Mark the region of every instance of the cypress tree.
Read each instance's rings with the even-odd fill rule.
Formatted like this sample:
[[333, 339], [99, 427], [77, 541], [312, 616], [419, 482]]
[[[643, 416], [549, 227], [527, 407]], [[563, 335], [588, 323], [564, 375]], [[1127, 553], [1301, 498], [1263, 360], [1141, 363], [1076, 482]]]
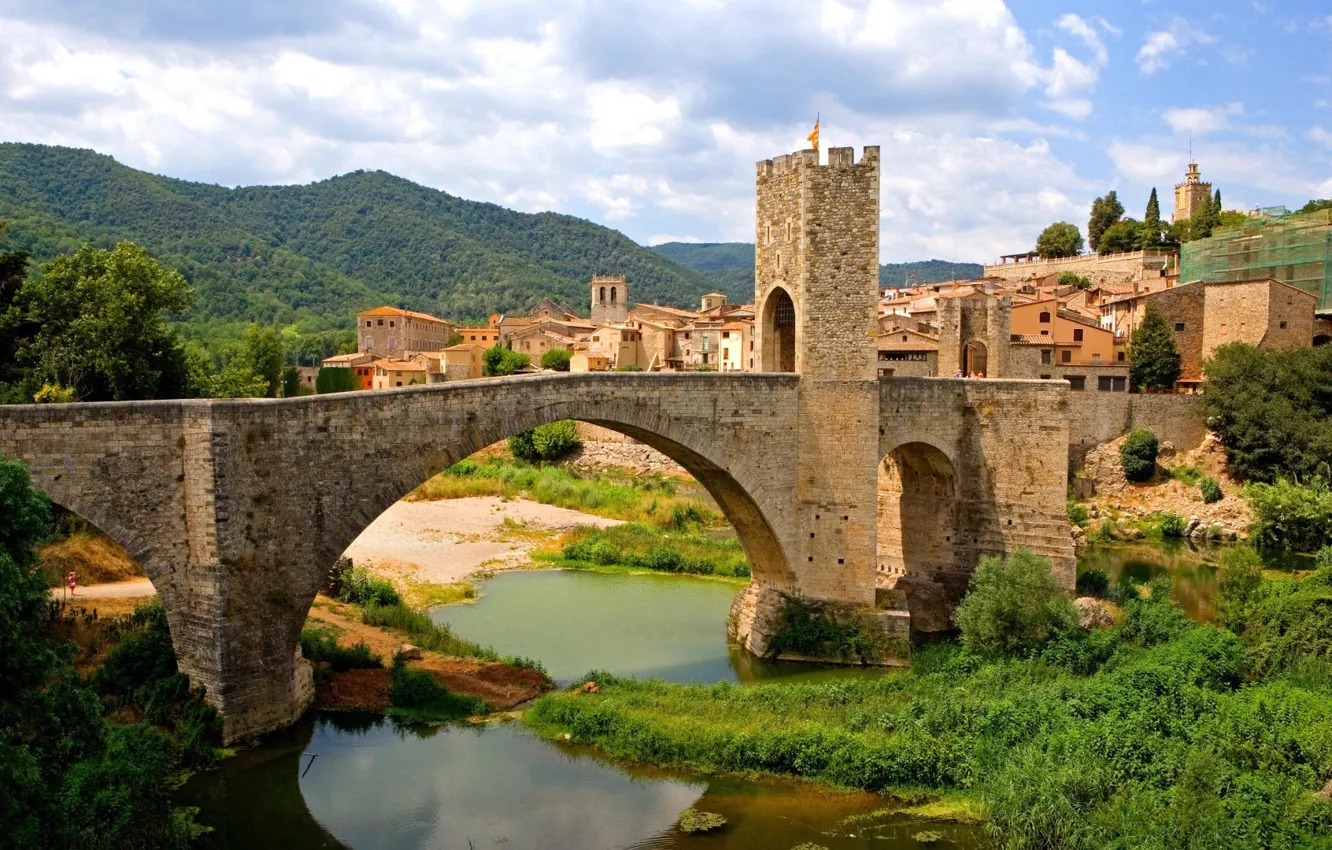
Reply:
[[1179, 379], [1182, 371], [1181, 358], [1165, 318], [1154, 305], [1148, 304], [1143, 320], [1133, 332], [1128, 350], [1131, 390], [1136, 391], [1148, 390], [1161, 391], [1170, 390]]
[[1094, 200], [1092, 206], [1088, 226], [1088, 244], [1093, 251], [1097, 250], [1101, 235], [1107, 229], [1119, 221], [1124, 216], [1124, 207], [1118, 200], [1116, 191], [1112, 190], [1105, 195]]
[[1144, 248], [1151, 248], [1160, 244], [1163, 229], [1157, 192], [1154, 186], [1151, 191], [1144, 216], [1142, 246]]

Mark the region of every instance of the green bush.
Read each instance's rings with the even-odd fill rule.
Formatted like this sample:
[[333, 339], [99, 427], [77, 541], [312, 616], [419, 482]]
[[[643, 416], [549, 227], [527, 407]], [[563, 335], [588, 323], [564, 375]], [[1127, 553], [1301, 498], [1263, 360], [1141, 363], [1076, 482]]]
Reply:
[[1159, 525], [1161, 532], [1164, 537], [1178, 538], [1183, 536], [1187, 528], [1187, 523], [1185, 519], [1179, 515], [1171, 511], [1165, 511], [1159, 515]]
[[342, 576], [339, 598], [344, 601], [363, 606], [375, 605], [380, 606], [390, 606], [400, 604], [401, 598], [393, 584], [388, 580], [375, 575], [362, 567], [355, 567]]
[[1332, 568], [1332, 545], [1326, 545], [1319, 549], [1316, 556], [1316, 567], [1320, 570]]
[[311, 628], [304, 628], [300, 636], [300, 644], [303, 657], [313, 663], [326, 662], [334, 671], [343, 672], [353, 669], [377, 668], [382, 666], [382, 659], [371, 652], [367, 644], [362, 642], [350, 647], [340, 647], [334, 636], [327, 631]]
[[581, 527], [571, 532], [560, 553], [563, 559], [572, 563], [604, 566], [619, 565], [663, 572], [736, 577], [750, 577], [750, 569], [741, 544], [734, 538], [718, 538], [698, 531], [672, 532], [639, 523], [626, 523], [622, 525], [599, 529]]
[[1251, 538], [1260, 549], [1283, 549], [1313, 553], [1332, 543], [1332, 489], [1321, 479], [1314, 479], [1309, 485], [1302, 485], [1280, 478], [1275, 484], [1251, 483], [1245, 489], [1245, 495], [1252, 512]]
[[545, 369], [562, 372], [569, 372], [572, 352], [567, 349], [557, 348], [552, 348], [543, 353], [540, 362], [540, 366]]
[[1070, 523], [1078, 527], [1085, 527], [1089, 521], [1090, 517], [1086, 506], [1075, 500], [1069, 499], [1067, 503], [1067, 514]]
[[1191, 487], [1196, 484], [1202, 476], [1202, 472], [1195, 465], [1185, 465], [1181, 464], [1170, 468], [1168, 471], [1171, 478]]
[[1080, 620], [1076, 607], [1054, 577], [1049, 560], [1019, 548], [1006, 561], [996, 555], [983, 558], [972, 575], [969, 592], [954, 613], [954, 621], [961, 631], [963, 644], [974, 651], [994, 656], [1026, 656], [1038, 650], [1048, 640], [1078, 628]]
[[841, 623], [831, 614], [792, 597], [785, 597], [778, 627], [770, 642], [769, 654], [774, 657], [789, 652], [813, 658], [825, 658], [838, 657], [845, 661], [858, 660], [865, 662], [873, 659], [876, 651], [873, 642], [859, 623]]
[[1151, 584], [1151, 594], [1146, 597], [1134, 595], [1123, 602], [1125, 617], [1121, 632], [1124, 638], [1145, 647], [1152, 647], [1177, 639], [1193, 625], [1184, 612], [1170, 603], [1170, 585], [1168, 579], [1159, 579]]
[[1144, 430], [1134, 430], [1128, 436], [1120, 448], [1121, 464], [1127, 480], [1138, 482], [1150, 480], [1154, 473], [1159, 447], [1158, 440], [1154, 433]]
[[1079, 570], [1076, 579], [1076, 592], [1081, 596], [1104, 597], [1110, 586], [1111, 580], [1109, 574], [1102, 568], [1089, 568], [1084, 570]]
[[1214, 479], [1210, 477], [1204, 477], [1199, 483], [1200, 493], [1204, 503], [1211, 504], [1220, 501], [1224, 496], [1223, 492], [1218, 482]]
[[508, 442], [509, 451], [517, 459], [531, 463], [558, 460], [572, 453], [580, 447], [581, 443], [577, 436], [576, 424], [571, 420], [561, 420], [524, 431], [510, 438]]
[[390, 688], [390, 699], [394, 708], [409, 709], [411, 714], [437, 720], [459, 719], [488, 712], [488, 706], [477, 697], [453, 693], [428, 671], [406, 667], [400, 662], [394, 663]]
[[1221, 571], [1217, 611], [1219, 622], [1237, 632], [1243, 631], [1257, 600], [1257, 592], [1262, 583], [1262, 562], [1257, 552], [1247, 546], [1238, 546], [1224, 550], [1220, 558]]
[[362, 385], [360, 379], [352, 368], [342, 367], [320, 367], [316, 377], [316, 393], [321, 394], [354, 391], [361, 389]]

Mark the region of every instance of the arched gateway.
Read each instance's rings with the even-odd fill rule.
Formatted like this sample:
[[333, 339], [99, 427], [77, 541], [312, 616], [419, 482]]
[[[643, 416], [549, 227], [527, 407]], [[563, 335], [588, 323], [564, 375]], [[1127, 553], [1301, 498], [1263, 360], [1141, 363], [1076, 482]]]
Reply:
[[[763, 161], [757, 167], [755, 304], [762, 306], [755, 341], [763, 369], [784, 374], [548, 374], [280, 400], [178, 401], [0, 407], [0, 453], [27, 462], [37, 486], [117, 539], [143, 566], [163, 599], [179, 664], [221, 712], [227, 742], [279, 728], [295, 720], [313, 699], [310, 669], [297, 648], [298, 635], [322, 576], [355, 537], [392, 503], [450, 464], [518, 431], [561, 419], [578, 419], [618, 430], [661, 451], [685, 467], [710, 491], [735, 527], [753, 567], [754, 579], [733, 605], [729, 633], [748, 650], [763, 654], [780, 622], [784, 597], [801, 599], [840, 621], [854, 620], [883, 648], [901, 646], [913, 619], [924, 628], [943, 622], [977, 557], [1022, 546], [1052, 557], [1065, 584], [1072, 587], [1072, 548], [1064, 508], [1069, 439], [1066, 382], [875, 378], [876, 303], [878, 296], [878, 148], [867, 148], [859, 163], [850, 148], [833, 148], [824, 166], [815, 150]], [[882, 496], [895, 499], [898, 588], [878, 576]], [[880, 467], [886, 456], [897, 466], [880, 494]], [[990, 374], [1002, 372], [991, 350]]]

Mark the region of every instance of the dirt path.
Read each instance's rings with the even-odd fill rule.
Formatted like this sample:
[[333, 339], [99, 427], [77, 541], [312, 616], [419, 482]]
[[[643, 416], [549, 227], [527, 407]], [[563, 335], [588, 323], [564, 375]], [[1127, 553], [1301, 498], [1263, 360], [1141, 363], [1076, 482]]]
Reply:
[[[77, 587], [71, 600], [76, 602], [94, 599], [139, 598], [155, 596], [156, 592], [150, 580], [146, 578], [134, 578], [126, 581]], [[52, 597], [65, 599], [66, 594], [65, 587], [51, 588]]]
[[[506, 710], [540, 695], [547, 688], [540, 674], [532, 670], [503, 664], [422, 652], [422, 659], [412, 664], [431, 673], [451, 690], [481, 698], [496, 710]], [[332, 625], [338, 629], [337, 641], [340, 645], [350, 646], [363, 642], [387, 664], [405, 639], [385, 629], [363, 624], [344, 605], [320, 595], [309, 613], [309, 620]], [[387, 706], [388, 670], [365, 670], [336, 675], [316, 694], [321, 704], [339, 708], [382, 708]]]
[[504, 501], [497, 497], [472, 497], [459, 499], [432, 501], [400, 501], [388, 509], [355, 540], [345, 553], [359, 565], [370, 566], [392, 578], [415, 582], [449, 584], [482, 570], [511, 569], [525, 564], [530, 553], [554, 534], [584, 524], [603, 528], [620, 522], [522, 499]]

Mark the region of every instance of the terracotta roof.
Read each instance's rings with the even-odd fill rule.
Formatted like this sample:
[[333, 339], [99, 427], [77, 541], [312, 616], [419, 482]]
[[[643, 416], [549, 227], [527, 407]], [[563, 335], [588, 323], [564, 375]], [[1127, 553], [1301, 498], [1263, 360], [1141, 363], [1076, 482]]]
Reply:
[[1055, 341], [1052, 336], [1037, 334], [1011, 334], [1010, 339], [1012, 344], [1044, 345], [1049, 346], [1055, 346]]
[[726, 330], [741, 330], [750, 329], [754, 326], [750, 323], [742, 322], [727, 322], [721, 326], [721, 329]]
[[477, 348], [484, 350], [493, 347], [480, 342], [463, 342], [447, 348], [442, 351], [456, 351], [471, 350]]
[[362, 352], [344, 354], [336, 355], [323, 359], [322, 363], [328, 364], [331, 363], [340, 363], [345, 362], [350, 363], [360, 358], [367, 357], [375, 359], [373, 354]]
[[416, 363], [410, 360], [401, 360], [386, 358], [376, 360], [373, 364], [375, 367], [395, 371], [427, 371], [425, 366]]
[[453, 324], [430, 314], [406, 310], [390, 306], [383, 306], [360, 312], [356, 316], [370, 316], [374, 317], [395, 316], [410, 317], [440, 323]]
[[921, 339], [904, 342], [899, 339], [892, 341], [880, 341], [877, 347], [878, 351], [938, 351], [938, 342], [923, 338]]
[[698, 311], [694, 311], [654, 304], [645, 304], [639, 303], [635, 305], [635, 309], [645, 309], [658, 311], [683, 317], [692, 318], [698, 315]]

